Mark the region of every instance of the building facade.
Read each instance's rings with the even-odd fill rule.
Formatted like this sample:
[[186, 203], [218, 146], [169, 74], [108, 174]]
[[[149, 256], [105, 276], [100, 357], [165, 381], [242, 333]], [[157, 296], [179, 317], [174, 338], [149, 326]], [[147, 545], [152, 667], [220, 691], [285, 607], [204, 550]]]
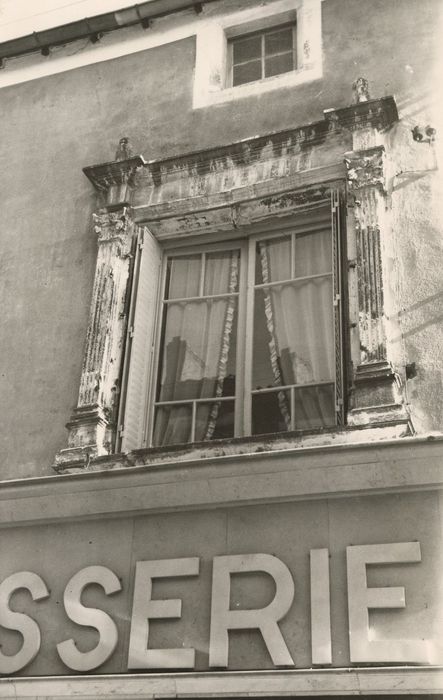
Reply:
[[0, 606], [0, 697], [9, 698], [177, 698], [441, 695], [443, 691], [442, 489], [442, 180], [439, 168], [440, 111], [435, 91], [442, 64], [438, 41], [442, 4], [436, 0], [243, 0], [151, 0], [1, 42], [0, 107], [3, 115], [1, 329], [3, 395], [7, 396], [2, 423]]

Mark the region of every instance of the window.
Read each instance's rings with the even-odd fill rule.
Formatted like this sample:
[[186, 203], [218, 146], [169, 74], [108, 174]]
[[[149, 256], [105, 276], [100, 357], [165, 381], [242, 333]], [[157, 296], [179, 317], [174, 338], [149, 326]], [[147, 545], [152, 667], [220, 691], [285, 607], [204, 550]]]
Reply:
[[321, 0], [274, 0], [230, 12], [211, 15], [203, 22], [198, 22], [196, 38], [196, 57], [193, 92], [193, 105], [195, 109], [253, 96], [262, 95], [278, 89], [290, 89], [323, 77], [322, 65]]
[[296, 69], [296, 30], [295, 23], [231, 39], [229, 43], [229, 53], [231, 70], [228, 81], [230, 85], [236, 86], [289, 72]]
[[330, 427], [342, 422], [342, 371], [340, 292], [340, 242], [336, 216], [330, 202], [325, 200], [321, 205], [300, 214], [283, 227], [250, 235], [247, 239], [167, 252], [164, 256], [162, 286], [149, 424], [150, 444], [157, 446], [257, 434]]

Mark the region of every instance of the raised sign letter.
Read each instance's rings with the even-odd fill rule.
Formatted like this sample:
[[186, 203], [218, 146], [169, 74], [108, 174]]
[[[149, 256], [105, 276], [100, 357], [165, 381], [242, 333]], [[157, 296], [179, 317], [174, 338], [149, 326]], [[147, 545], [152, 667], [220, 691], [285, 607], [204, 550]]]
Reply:
[[186, 649], [148, 649], [149, 633], [149, 619], [170, 618], [181, 618], [182, 599], [152, 600], [152, 582], [153, 578], [192, 576], [199, 575], [199, 557], [173, 559], [146, 561], [140, 561], [136, 563], [136, 567], [128, 662], [128, 670], [135, 669], [154, 668], [158, 669], [171, 668], [194, 668], [195, 660], [195, 650], [190, 648]]
[[353, 546], [347, 547], [348, 606], [349, 620], [350, 658], [352, 663], [421, 663], [428, 661], [427, 642], [419, 639], [411, 640], [375, 640], [369, 626], [369, 609], [405, 608], [405, 589], [401, 587], [367, 588], [366, 564], [412, 563], [421, 561], [420, 543], [416, 542]]
[[330, 665], [332, 661], [330, 605], [329, 562], [329, 550], [325, 548], [323, 549], [315, 549], [310, 551], [311, 608], [311, 645], [312, 663], [319, 665]]
[[109, 569], [103, 566], [89, 566], [76, 573], [67, 584], [64, 594], [64, 607], [69, 618], [79, 625], [97, 628], [99, 635], [99, 642], [95, 648], [87, 652], [78, 651], [75, 641], [70, 639], [57, 644], [57, 649], [60, 657], [64, 664], [74, 671], [90, 671], [100, 666], [109, 658], [116, 648], [118, 637], [117, 627], [111, 617], [106, 613], [99, 609], [84, 607], [81, 602], [81, 596], [84, 589], [87, 585], [96, 583], [102, 586], [107, 596], [121, 590], [121, 584], [117, 576]]
[[[281, 633], [278, 623], [288, 612], [292, 604], [294, 596], [294, 584], [290, 571], [282, 561], [276, 557], [268, 554], [251, 554], [247, 555], [218, 556], [214, 557], [209, 660], [210, 667], [227, 667], [229, 651], [228, 629], [259, 629], [275, 666], [293, 666], [294, 663]], [[243, 610], [230, 610], [230, 573], [244, 573], [246, 572], [264, 572], [270, 575], [274, 580], [276, 588], [275, 596], [269, 605], [261, 609]]]
[[22, 613], [10, 611], [9, 602], [12, 595], [17, 589], [28, 589], [34, 601], [49, 597], [49, 593], [45, 584], [41, 577], [32, 572], [23, 571], [12, 574], [0, 584], [0, 625], [8, 629], [20, 632], [23, 637], [23, 643], [19, 651], [14, 655], [8, 656], [0, 652], [0, 673], [7, 675], [14, 673], [22, 669], [33, 660], [39, 651], [41, 642], [41, 635], [39, 626], [33, 619]]

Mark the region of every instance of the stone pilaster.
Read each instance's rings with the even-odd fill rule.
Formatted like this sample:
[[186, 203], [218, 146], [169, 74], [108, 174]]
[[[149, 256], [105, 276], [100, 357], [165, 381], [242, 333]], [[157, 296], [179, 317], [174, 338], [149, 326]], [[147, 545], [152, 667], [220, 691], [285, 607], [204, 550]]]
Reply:
[[380, 146], [361, 151], [351, 151], [344, 156], [347, 169], [348, 203], [353, 208], [355, 223], [358, 302], [358, 314], [359, 356], [354, 358], [353, 394], [348, 420], [351, 425], [407, 419], [399, 380], [389, 360], [387, 348], [382, 255], [382, 238], [387, 234], [386, 227], [385, 150]]
[[91, 458], [108, 454], [112, 451], [114, 443], [120, 386], [120, 378], [126, 331], [126, 299], [130, 269], [131, 252], [135, 227], [126, 207], [115, 211], [101, 210], [94, 216], [94, 230], [98, 237], [98, 251], [84, 358], [77, 405], [67, 425], [69, 431], [68, 448], [60, 451], [56, 456], [55, 469], [62, 469], [65, 464], [82, 463], [86, 466]]

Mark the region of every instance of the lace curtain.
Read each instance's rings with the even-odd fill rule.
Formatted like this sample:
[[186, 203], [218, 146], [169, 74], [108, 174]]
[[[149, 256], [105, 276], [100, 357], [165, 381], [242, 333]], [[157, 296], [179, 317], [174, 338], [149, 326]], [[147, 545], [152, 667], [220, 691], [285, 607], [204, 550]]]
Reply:
[[[332, 382], [330, 386], [317, 386], [295, 389], [294, 427], [304, 429], [328, 425], [334, 422], [332, 399], [332, 384], [334, 380], [333, 318], [332, 305], [331, 252], [330, 229], [295, 239], [295, 260], [293, 277], [302, 279], [289, 283], [261, 288], [256, 291], [256, 302], [261, 294], [264, 310], [270, 366], [272, 370], [272, 385], [279, 386], [313, 384], [324, 382]], [[291, 279], [291, 237], [259, 242], [258, 247], [259, 267], [262, 284]], [[287, 430], [291, 427], [290, 391], [278, 391], [278, 407]], [[256, 334], [254, 343], [267, 342]], [[264, 408], [265, 393], [260, 400]], [[326, 276], [309, 277], [322, 274]]]
[[[228, 363], [232, 369], [235, 362], [235, 348], [231, 342], [237, 305], [237, 296], [214, 297], [221, 294], [231, 294], [237, 291], [239, 267], [239, 251], [230, 251], [206, 256], [203, 298], [185, 300], [199, 295], [201, 256], [191, 256], [173, 261], [170, 268], [169, 299], [181, 299], [177, 302], [171, 301], [165, 305], [164, 331], [162, 345], [162, 366], [158, 402], [191, 400], [187, 403], [157, 407], [154, 431], [154, 445], [162, 445], [212, 439], [222, 420], [233, 425], [234, 397], [235, 391], [231, 377], [231, 386], [227, 386]], [[232, 396], [232, 402], [209, 401], [196, 403], [195, 435], [191, 436], [192, 416], [192, 399], [217, 398], [227, 394]]]

